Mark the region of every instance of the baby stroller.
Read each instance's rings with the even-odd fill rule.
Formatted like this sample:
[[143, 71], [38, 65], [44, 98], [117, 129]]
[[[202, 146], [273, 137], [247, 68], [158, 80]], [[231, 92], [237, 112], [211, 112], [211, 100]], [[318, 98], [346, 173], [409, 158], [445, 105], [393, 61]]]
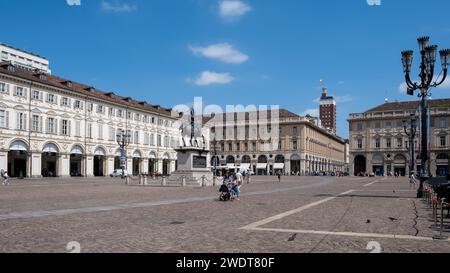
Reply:
[[232, 188], [232, 183], [223, 183], [219, 190], [220, 193], [219, 198], [220, 201], [228, 201], [233, 200], [236, 198], [236, 194], [231, 190]]

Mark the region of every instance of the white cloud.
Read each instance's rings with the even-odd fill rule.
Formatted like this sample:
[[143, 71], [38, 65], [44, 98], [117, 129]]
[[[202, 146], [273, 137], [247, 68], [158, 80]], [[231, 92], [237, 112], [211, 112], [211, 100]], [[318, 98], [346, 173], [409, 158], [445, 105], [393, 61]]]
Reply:
[[320, 114], [319, 109], [315, 108], [316, 109], [308, 109], [302, 113], [301, 112], [300, 116], [304, 116], [309, 115], [315, 117], [319, 117]]
[[[450, 89], [450, 78], [447, 78], [442, 85], [441, 85], [436, 88], [441, 89]], [[407, 86], [406, 82], [403, 82], [399, 87], [399, 92], [402, 94], [406, 94], [407, 90]], [[433, 82], [437, 80], [437, 79], [436, 75], [433, 80]], [[414, 81], [417, 82], [418, 82], [418, 80]], [[439, 82], [441, 79], [440, 77]]]
[[81, 0], [66, 0], [66, 3], [70, 6], [81, 6]]
[[219, 4], [220, 11], [220, 15], [225, 18], [237, 18], [244, 15], [253, 9], [247, 4], [241, 1], [237, 0], [221, 0]]
[[115, 13], [121, 13], [132, 12], [137, 10], [137, 7], [138, 6], [125, 3], [122, 3], [116, 0], [115, 2], [102, 1], [101, 6], [102, 11], [106, 12]]
[[192, 52], [197, 55], [212, 59], [219, 60], [226, 63], [233, 64], [240, 64], [246, 62], [249, 58], [247, 55], [233, 48], [233, 46], [227, 43], [219, 43], [221, 44], [216, 44], [205, 47], [189, 47]]
[[229, 73], [219, 73], [208, 71], [203, 71], [196, 79], [192, 79], [188, 78], [187, 81], [196, 85], [201, 86], [207, 86], [213, 84], [226, 84], [230, 83], [235, 80], [234, 79]]

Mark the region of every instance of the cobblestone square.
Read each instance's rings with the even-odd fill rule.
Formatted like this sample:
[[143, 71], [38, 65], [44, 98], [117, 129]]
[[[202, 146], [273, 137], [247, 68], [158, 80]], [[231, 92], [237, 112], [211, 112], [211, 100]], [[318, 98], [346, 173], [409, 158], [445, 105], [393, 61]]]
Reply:
[[421, 200], [415, 198], [416, 193], [406, 178], [322, 177], [283, 177], [281, 183], [274, 177], [253, 177], [251, 183], [243, 186], [241, 201], [223, 202], [218, 201], [218, 187], [166, 187], [127, 185], [120, 179], [104, 179], [12, 180], [11, 186], [0, 186], [0, 252], [12, 252], [65, 253], [69, 242], [79, 242], [82, 253], [205, 253], [306, 253], [310, 252], [355, 253], [368, 253], [368, 243], [374, 241], [379, 244], [381, 252], [395, 253], [418, 252], [450, 252], [450, 241], [436, 241], [431, 238], [440, 233], [431, 227], [433, 221], [430, 208]]

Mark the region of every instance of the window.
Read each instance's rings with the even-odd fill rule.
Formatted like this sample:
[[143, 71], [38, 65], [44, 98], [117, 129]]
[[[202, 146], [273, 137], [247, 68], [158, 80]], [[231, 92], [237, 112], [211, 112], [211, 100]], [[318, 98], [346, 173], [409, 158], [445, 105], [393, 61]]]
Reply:
[[390, 129], [392, 126], [392, 122], [388, 121], [387, 123], [386, 121], [386, 128]]
[[70, 107], [70, 99], [66, 97], [63, 97], [61, 101], [61, 105], [63, 106]]
[[441, 147], [445, 147], [446, 145], [446, 136], [440, 136], [440, 145]]
[[92, 133], [92, 123], [87, 123], [87, 138], [91, 139], [93, 138]]
[[81, 121], [77, 120], [76, 122], [75, 120], [75, 136], [80, 137], [81, 135]]
[[62, 120], [61, 123], [61, 135], [66, 136], [70, 136], [70, 121], [68, 120]]
[[151, 119], [151, 123], [154, 124], [155, 124], [155, 117], [152, 117]]
[[9, 85], [5, 83], [1, 82], [0, 83], [0, 93], [8, 93], [9, 95]]
[[109, 141], [114, 141], [115, 139], [115, 130], [114, 128], [110, 126], [109, 129]]
[[98, 105], [97, 108], [97, 113], [102, 114], [104, 113], [104, 106], [100, 105]]
[[391, 140], [389, 137], [387, 140], [386, 138], [386, 146], [387, 148], [391, 148], [392, 147], [391, 143], [392, 145]]
[[298, 143], [295, 139], [293, 142], [293, 150], [298, 150]]
[[56, 103], [56, 95], [49, 93], [47, 95], [47, 102], [50, 103]]
[[297, 127], [293, 127], [293, 134], [294, 136], [298, 134], [298, 128]]
[[228, 151], [233, 151], [232, 143], [229, 143], [228, 146]]
[[4, 110], [0, 110], [0, 128], [9, 128], [9, 112]]
[[92, 103], [88, 103], [88, 110], [87, 108], [88, 112], [92, 112], [94, 107], [94, 104]]
[[127, 119], [131, 120], [132, 118], [132, 113], [131, 112], [127, 112]]
[[77, 109], [83, 109], [83, 102], [79, 100], [76, 100], [74, 104], [74, 108]]
[[32, 131], [35, 132], [42, 132], [42, 117], [38, 115], [33, 115], [32, 118]]
[[51, 117], [50, 116], [47, 120], [47, 128], [46, 132], [49, 134], [56, 134], [57, 130], [57, 126], [56, 119]]
[[253, 142], [252, 145], [252, 151], [256, 151], [256, 142]]
[[98, 139], [103, 140], [103, 126], [102, 124], [98, 124]]
[[278, 150], [282, 150], [282, 142], [281, 139], [278, 143]]
[[161, 135], [158, 135], [157, 138], [157, 146], [160, 147], [161, 147]]
[[148, 133], [144, 133], [144, 145], [149, 145], [149, 134]]
[[397, 138], [397, 148], [402, 148], [403, 146], [403, 139], [401, 138]]
[[144, 115], [143, 117], [143, 121], [144, 123], [148, 123], [149, 121], [149, 119], [147, 115]]
[[240, 143], [236, 143], [236, 151], [238, 151], [239, 153], [240, 149]]
[[375, 141], [375, 148], [380, 148], [381, 146], [381, 142], [379, 138], [378, 137]]
[[32, 100], [42, 100], [43, 95], [42, 92], [41, 92], [37, 90], [33, 90], [32, 93]]
[[357, 125], [357, 129], [358, 131], [362, 131], [363, 129], [363, 127], [361, 123], [358, 123]]
[[17, 113], [17, 118], [16, 129], [21, 130], [26, 130], [27, 119], [27, 115], [23, 113]]
[[440, 120], [439, 118], [439, 128], [447, 128], [447, 120], [445, 118], [441, 118]]
[[109, 116], [114, 116], [114, 108], [110, 107], [109, 110]]
[[14, 93], [14, 96], [25, 97], [25, 91], [23, 87], [16, 86]]
[[120, 109], [118, 109], [117, 112], [117, 116], [121, 118], [123, 118], [123, 111]]
[[379, 122], [375, 122], [374, 127], [375, 125], [375, 129], [380, 129], [381, 127], [381, 123]]
[[164, 145], [165, 147], [169, 147], [170, 145], [170, 138], [167, 136], [165, 136], [164, 139]]
[[135, 114], [135, 121], [138, 121], [139, 123], [140, 119], [140, 114]]
[[134, 140], [134, 144], [139, 144], [139, 140], [140, 136], [139, 131], [135, 131]]
[[155, 145], [154, 138], [154, 134], [151, 134], [150, 137], [150, 145], [153, 146]]
[[357, 147], [358, 149], [362, 149], [363, 148], [362, 145], [363, 147], [362, 139], [358, 139], [357, 142]]
[[244, 144], [245, 150], [246, 151], [248, 151], [248, 143], [246, 143]]

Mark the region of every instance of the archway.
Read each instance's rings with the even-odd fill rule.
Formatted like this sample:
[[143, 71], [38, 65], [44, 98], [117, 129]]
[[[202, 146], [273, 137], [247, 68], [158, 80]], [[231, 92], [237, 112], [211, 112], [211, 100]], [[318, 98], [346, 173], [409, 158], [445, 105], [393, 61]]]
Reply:
[[55, 144], [51, 143], [47, 143], [43, 148], [41, 159], [42, 176], [45, 177], [57, 177], [58, 175], [58, 166], [59, 150], [57, 146]]
[[121, 150], [119, 149], [117, 149], [114, 157], [114, 170], [117, 170], [121, 169], [120, 159], [121, 155]]
[[163, 175], [166, 176], [170, 175], [170, 159], [168, 155], [166, 153], [163, 157]]
[[360, 155], [359, 155], [355, 157], [354, 162], [354, 175], [356, 176], [360, 176], [365, 174], [367, 170], [366, 169], [366, 159], [364, 156]]
[[291, 174], [294, 175], [299, 175], [301, 171], [301, 157], [299, 155], [295, 154], [293, 156], [292, 154], [290, 161], [291, 161], [290, 166], [291, 164]]
[[448, 175], [449, 173], [449, 157], [447, 154], [441, 153], [443, 154], [439, 154], [436, 158], [436, 176], [444, 177]]
[[149, 162], [148, 171], [149, 175], [153, 175], [156, 174], [157, 170], [157, 165], [156, 154], [153, 152], [152, 151], [149, 155]]
[[257, 170], [257, 174], [260, 175], [265, 175], [269, 174], [267, 172], [268, 160], [266, 156], [264, 155], [262, 155], [258, 157]]
[[20, 140], [15, 140], [10, 146], [8, 154], [8, 173], [10, 177], [27, 177], [28, 151], [28, 145], [24, 142]]
[[384, 174], [384, 159], [382, 155], [380, 154], [375, 154], [372, 158], [372, 165], [373, 173], [377, 176], [383, 176]]
[[133, 176], [136, 176], [140, 174], [141, 172], [141, 167], [140, 169], [142, 160], [141, 157], [141, 153], [139, 151], [135, 151], [133, 154], [132, 166], [133, 164], [132, 170]]
[[282, 173], [280, 174], [284, 174], [285, 170], [285, 157], [282, 155], [277, 155], [275, 158], [274, 163], [273, 170], [274, 168], [274, 173], [276, 174], [280, 172]]
[[394, 173], [400, 175], [400, 176], [404, 176], [406, 175], [406, 171], [407, 161], [405, 156], [400, 154], [399, 154], [394, 157]]
[[106, 160], [106, 153], [104, 149], [100, 147], [99, 147], [95, 150], [94, 157], [94, 162], [93, 166], [94, 170], [93, 169], [94, 176], [98, 177], [105, 176], [105, 172], [103, 171], [107, 168], [105, 168]]
[[84, 154], [83, 150], [80, 146], [76, 145], [71, 149], [70, 158], [70, 176], [75, 177], [81, 177], [83, 172], [83, 154]]

